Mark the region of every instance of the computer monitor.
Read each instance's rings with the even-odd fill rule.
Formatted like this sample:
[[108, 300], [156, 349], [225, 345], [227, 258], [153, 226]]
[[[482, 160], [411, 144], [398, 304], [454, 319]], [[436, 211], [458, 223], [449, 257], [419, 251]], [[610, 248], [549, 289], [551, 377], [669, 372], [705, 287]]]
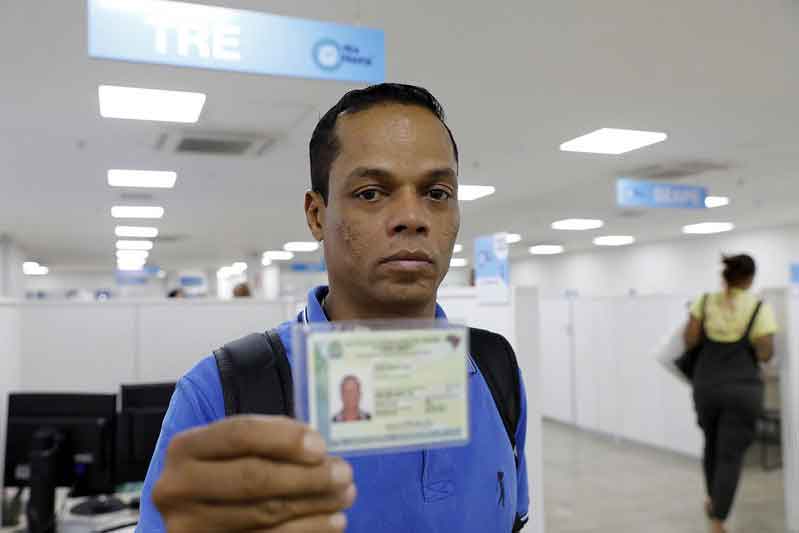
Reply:
[[9, 395], [4, 480], [4, 487], [28, 486], [30, 482], [30, 453], [37, 431], [47, 429], [55, 438], [57, 447], [54, 451], [54, 481], [56, 486], [71, 487], [73, 496], [95, 495], [112, 493], [114, 489], [116, 394], [45, 394], [15, 393]]
[[[55, 493], [57, 487], [69, 487], [71, 497], [107, 495], [114, 492], [116, 396], [112, 394], [42, 394], [18, 393], [9, 395], [5, 462], [4, 487], [29, 487], [30, 492], [26, 512], [29, 533], [47, 533], [54, 531], [55, 517]], [[104, 498], [93, 498], [81, 505], [72, 508], [72, 513], [91, 514], [123, 508], [120, 501]]]
[[143, 481], [145, 477], [160, 434], [162, 423], [176, 386], [176, 383], [121, 385], [121, 410], [118, 421], [117, 456], [117, 479], [118, 483]]

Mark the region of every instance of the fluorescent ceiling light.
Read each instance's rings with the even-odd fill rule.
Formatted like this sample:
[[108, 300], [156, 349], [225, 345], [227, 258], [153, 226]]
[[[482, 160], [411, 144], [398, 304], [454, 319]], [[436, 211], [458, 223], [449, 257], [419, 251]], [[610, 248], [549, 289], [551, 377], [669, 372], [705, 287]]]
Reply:
[[101, 85], [98, 90], [100, 113], [103, 118], [111, 118], [186, 123], [196, 123], [199, 119], [207, 96], [202, 93]]
[[159, 206], [113, 206], [111, 210], [112, 217], [117, 218], [132, 218], [155, 219], [159, 219], [163, 217], [164, 212], [164, 208]]
[[663, 141], [667, 138], [667, 133], [646, 131], [606, 128], [602, 128], [564, 143], [560, 145], [560, 151], [579, 152], [618, 155]]
[[246, 262], [234, 262], [232, 266], [233, 271], [239, 274], [240, 274], [247, 270], [248, 266]]
[[623, 246], [632, 244], [635, 242], [635, 238], [633, 236], [615, 235], [610, 236], [606, 236], [598, 237], [593, 240], [593, 243], [598, 246]]
[[463, 250], [463, 245], [459, 244], [455, 244], [454, 246], [453, 253], [458, 254], [456, 253], [461, 253]]
[[116, 251], [116, 256], [118, 260], [125, 260], [129, 259], [131, 260], [135, 259], [144, 260], [149, 257], [149, 252], [145, 250], [126, 250], [122, 249]]
[[725, 222], [710, 222], [708, 223], [701, 223], [684, 226], [682, 230], [684, 234], [710, 234], [726, 232], [733, 230], [735, 227], [733, 223]]
[[115, 234], [117, 237], [138, 238], [154, 238], [158, 236], [158, 229], [154, 227], [123, 226], [116, 226], [115, 230]]
[[705, 200], [705, 204], [706, 208], [714, 208], [721, 207], [729, 205], [730, 201], [729, 197], [719, 196], [707, 196]]
[[107, 172], [108, 185], [114, 187], [145, 188], [174, 188], [177, 177], [177, 173], [172, 171], [157, 171], [135, 170], [112, 169]]
[[49, 274], [49, 268], [41, 265], [38, 262], [28, 261], [23, 263], [23, 274], [31, 276], [41, 276]]
[[293, 252], [313, 252], [319, 249], [319, 242], [288, 242], [283, 247], [284, 251]]
[[496, 189], [492, 186], [470, 185], [460, 185], [458, 188], [458, 199], [461, 201], [473, 201], [494, 194]]
[[508, 233], [507, 235], [506, 233], [506, 243], [509, 244], [514, 244], [519, 242], [522, 240], [522, 236], [519, 234], [512, 233]]
[[263, 258], [268, 259], [274, 261], [285, 261], [290, 260], [294, 258], [294, 253], [287, 251], [268, 251], [263, 253]]
[[564, 247], [560, 245], [537, 245], [529, 248], [529, 253], [533, 255], [555, 255], [560, 254], [564, 252]]
[[153, 246], [153, 242], [146, 240], [119, 240], [115, 243], [118, 250], [152, 250]]
[[464, 258], [452, 258], [450, 262], [450, 267], [458, 268], [461, 267], [466, 267], [468, 264], [468, 260]]
[[552, 223], [551, 228], [557, 230], [578, 231], [582, 231], [602, 228], [604, 224], [603, 220], [591, 219], [564, 219]]

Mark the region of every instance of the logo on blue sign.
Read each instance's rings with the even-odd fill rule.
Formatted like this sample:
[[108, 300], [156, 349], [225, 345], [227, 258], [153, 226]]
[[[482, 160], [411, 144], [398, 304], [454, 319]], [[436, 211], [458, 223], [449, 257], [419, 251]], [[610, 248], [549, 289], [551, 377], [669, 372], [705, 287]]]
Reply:
[[342, 60], [341, 50], [337, 42], [331, 39], [322, 39], [315, 44], [313, 48], [313, 58], [315, 62], [321, 69], [330, 71], [335, 70], [340, 67]]
[[356, 46], [349, 44], [341, 45], [335, 40], [328, 38], [320, 39], [314, 46], [312, 52], [314, 61], [319, 68], [328, 71], [335, 71], [344, 63], [355, 65], [360, 65], [368, 67], [372, 65], [372, 58], [362, 54], [360, 49]]

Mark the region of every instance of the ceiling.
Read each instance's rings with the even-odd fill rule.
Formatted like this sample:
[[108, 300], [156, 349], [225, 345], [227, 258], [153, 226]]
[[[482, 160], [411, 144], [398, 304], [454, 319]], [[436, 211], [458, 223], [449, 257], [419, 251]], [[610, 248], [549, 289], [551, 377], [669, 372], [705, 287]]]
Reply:
[[[512, 254], [523, 255], [528, 245], [555, 241], [572, 250], [588, 248], [597, 232], [566, 234], [548, 229], [553, 220], [574, 216], [602, 218], [608, 223], [601, 233], [632, 234], [641, 242], [678, 238], [683, 224], [705, 221], [733, 221], [741, 229], [799, 223], [799, 148], [799, 70], [794, 52], [799, 48], [799, 1], [744, 2], [675, 0], [670, 2], [603, 1], [414, 2], [220, 0], [203, 3], [382, 28], [386, 34], [387, 80], [424, 84], [442, 101], [461, 151], [461, 183], [495, 185], [496, 195], [463, 205], [461, 242], [468, 245], [478, 235], [505, 230], [524, 235]], [[0, 13], [0, 232], [12, 235], [31, 257], [56, 270], [114, 268], [114, 221], [109, 212], [113, 204], [147, 203], [165, 206], [167, 215], [157, 224], [166, 241], [157, 244], [150, 260], [166, 268], [219, 266], [309, 236], [302, 211], [303, 193], [308, 185], [307, 142], [318, 117], [353, 85], [337, 82], [283, 78], [88, 59], [86, 39], [86, 6], [83, 0], [3, 1]], [[688, 165], [714, 168], [678, 181], [707, 185], [714, 194], [730, 195], [733, 205], [715, 210], [622, 212], [614, 204], [614, 180], [619, 176], [645, 177]], [[186, 125], [104, 119], [99, 116], [96, 87], [103, 84], [200, 91], [209, 95], [199, 123]], [[277, 141], [262, 157], [188, 156], [155, 149], [160, 135], [189, 131], [253, 132], [277, 137]], [[559, 143], [601, 127], [656, 130], [669, 133], [668, 141], [618, 157], [559, 152]], [[173, 190], [152, 192], [152, 200], [125, 200], [105, 182], [108, 168], [147, 168], [178, 171], [178, 186]]]

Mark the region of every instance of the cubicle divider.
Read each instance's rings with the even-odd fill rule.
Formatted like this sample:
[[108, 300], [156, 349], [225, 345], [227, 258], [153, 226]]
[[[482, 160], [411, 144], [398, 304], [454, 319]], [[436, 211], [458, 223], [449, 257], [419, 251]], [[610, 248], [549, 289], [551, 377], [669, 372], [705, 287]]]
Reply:
[[542, 444], [540, 378], [541, 336], [539, 312], [539, 297], [537, 289], [532, 287], [513, 287], [507, 304], [483, 303], [478, 299], [476, 288], [444, 288], [439, 293], [439, 302], [451, 322], [492, 330], [505, 336], [514, 348], [526, 386], [527, 412], [527, 438], [525, 449], [531, 497], [530, 508], [530, 521], [524, 530], [533, 533], [543, 533], [545, 529]]
[[776, 353], [778, 360], [778, 372], [780, 383], [783, 462], [785, 496], [786, 528], [789, 533], [799, 533], [799, 506], [796, 502], [799, 498], [799, 289], [769, 291], [766, 295], [767, 299], [774, 304], [776, 316], [782, 330], [777, 336]]
[[574, 295], [541, 298], [542, 386], [542, 412], [544, 416], [585, 429], [658, 447], [697, 457], [701, 455], [701, 434], [696, 427], [690, 388], [665, 371], [656, 359], [658, 347], [685, 323], [690, 298], [686, 296], [581, 297]]
[[21, 330], [21, 387], [25, 390], [116, 392], [120, 383], [175, 381], [215, 348], [248, 333], [273, 327], [288, 318], [287, 303], [253, 300], [216, 301], [215, 300], [185, 300], [60, 303], [19, 303]]

